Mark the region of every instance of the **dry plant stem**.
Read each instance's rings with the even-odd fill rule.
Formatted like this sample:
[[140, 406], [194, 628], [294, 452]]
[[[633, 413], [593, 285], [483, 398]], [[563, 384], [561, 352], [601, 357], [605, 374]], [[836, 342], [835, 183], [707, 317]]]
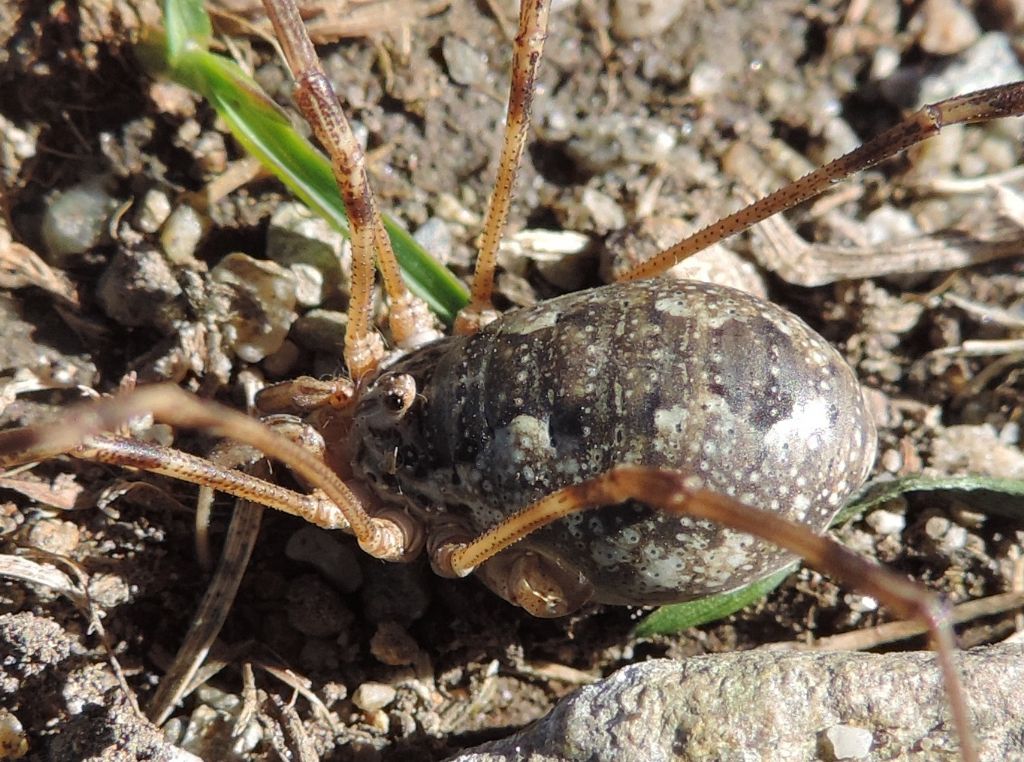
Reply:
[[205, 660], [231, 609], [258, 536], [263, 510], [262, 506], [243, 501], [236, 506], [219, 563], [172, 665], [163, 678], [147, 709], [147, 715], [158, 726], [166, 721], [174, 707], [186, 694], [188, 686]]
[[1019, 116], [1024, 112], [1024, 82], [1017, 82], [955, 97], [926, 106], [858, 148], [734, 213], [705, 227], [661, 253], [625, 272], [619, 277], [619, 281], [630, 281], [658, 275], [677, 263], [717, 242], [821, 193], [834, 183], [900, 152], [936, 134], [946, 125], [981, 122], [1004, 117]]
[[492, 299], [494, 278], [499, 244], [504, 232], [522, 155], [529, 130], [536, 77], [547, 35], [550, 0], [523, 0], [520, 6], [519, 28], [515, 39], [506, 123], [494, 190], [490, 198], [480, 240], [471, 290], [471, 304], [461, 311], [455, 326], [456, 333], [465, 334], [473, 333], [494, 314]]
[[384, 344], [374, 330], [372, 320], [372, 298], [375, 260], [381, 272], [385, 290], [392, 305], [389, 321], [392, 336], [398, 346], [408, 346], [431, 327], [422, 325], [427, 309], [414, 306], [419, 301], [409, 293], [402, 279], [400, 269], [375, 203], [366, 173], [364, 155], [316, 54], [297, 9], [293, 3], [276, 0], [263, 0], [296, 84], [295, 102], [330, 155], [333, 172], [349, 218], [353, 258], [348, 325], [345, 338], [345, 359], [350, 374], [356, 381], [374, 371], [384, 355]]
[[[796, 642], [773, 644], [770, 649], [806, 651], [834, 651], [865, 650], [924, 634], [928, 631], [925, 625], [915, 620], [900, 620], [816, 640], [809, 643]], [[955, 605], [950, 612], [950, 623], [954, 625], [993, 616], [1024, 607], [1024, 592], [1007, 592]]]
[[77, 407], [60, 423], [0, 432], [0, 467], [47, 458], [60, 453], [72, 453], [86, 441], [102, 432], [114, 429], [132, 417], [146, 414], [171, 425], [203, 429], [253, 447], [273, 459], [279, 460], [302, 478], [322, 489], [328, 499], [311, 506], [302, 501], [294, 505], [273, 506], [325, 528], [349, 529], [364, 551], [375, 557], [387, 560], [398, 560], [404, 557], [409, 538], [403, 529], [393, 522], [371, 517], [353, 493], [329, 467], [302, 447], [268, 428], [259, 421], [216, 403], [200, 400], [173, 385], [161, 384], [136, 390], [132, 393]]
[[599, 476], [559, 490], [516, 513], [469, 544], [440, 546], [437, 560], [457, 576], [465, 576], [482, 563], [549, 523], [586, 510], [636, 500], [671, 514], [709, 521], [765, 539], [800, 556], [811, 566], [832, 575], [873, 596], [901, 616], [924, 622], [936, 649], [960, 743], [962, 758], [968, 762], [977, 761], [977, 752], [960, 679], [953, 662], [955, 646], [948, 609], [935, 594], [877, 564], [864, 559], [826, 536], [815, 535], [804, 527], [770, 513], [754, 509], [724, 495], [687, 486], [685, 476], [675, 471], [641, 466], [625, 465], [613, 468]]
[[1020, 254], [1021, 227], [1012, 223], [1002, 223], [986, 232], [984, 241], [975, 235], [957, 230], [940, 231], [906, 241], [897, 241], [866, 247], [809, 243], [798, 236], [788, 221], [779, 215], [762, 221], [755, 233], [765, 238], [766, 246], [757, 248], [756, 258], [759, 263], [792, 284], [807, 287], [821, 286], [843, 280], [863, 279], [899, 273], [919, 273], [958, 269]]

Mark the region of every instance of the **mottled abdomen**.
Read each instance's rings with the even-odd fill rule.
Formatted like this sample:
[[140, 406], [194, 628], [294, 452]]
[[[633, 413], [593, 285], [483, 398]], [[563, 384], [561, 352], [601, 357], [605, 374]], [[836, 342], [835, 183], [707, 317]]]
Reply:
[[[435, 512], [441, 504], [480, 531], [554, 490], [624, 463], [676, 468], [693, 482], [801, 522], [819, 533], [868, 474], [876, 452], [875, 429], [853, 371], [830, 345], [796, 317], [778, 307], [733, 290], [702, 283], [659, 279], [580, 292], [506, 315], [472, 338], [445, 340], [399, 361], [388, 373], [409, 373], [417, 379], [418, 401], [395, 426], [357, 425], [357, 468], [392, 496], [398, 493], [423, 510]], [[535, 532], [522, 545], [579, 571], [594, 586], [594, 601], [633, 604], [679, 601], [733, 588], [783, 565], [790, 556], [763, 542], [704, 522], [662, 516], [639, 504], [588, 511]]]

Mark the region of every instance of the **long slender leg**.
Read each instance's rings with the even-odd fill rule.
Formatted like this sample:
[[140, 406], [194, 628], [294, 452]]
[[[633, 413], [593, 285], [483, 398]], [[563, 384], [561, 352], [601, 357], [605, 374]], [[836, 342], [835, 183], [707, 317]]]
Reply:
[[1024, 114], [1024, 82], [1016, 82], [955, 97], [926, 106], [856, 149], [734, 213], [702, 229], [648, 260], [619, 275], [619, 281], [637, 280], [658, 275], [682, 260], [777, 213], [784, 211], [821, 193], [833, 184], [857, 172], [872, 166], [938, 133], [944, 126], [980, 122]]
[[456, 333], [471, 334], [496, 316], [492, 303], [493, 286], [499, 243], [504, 232], [515, 183], [529, 130], [536, 76], [547, 34], [550, 0], [521, 0], [519, 26], [515, 42], [506, 122], [495, 187], [489, 202], [479, 246], [471, 292], [471, 304], [460, 312], [455, 325]]
[[683, 475], [672, 470], [622, 465], [592, 479], [559, 490], [520, 511], [467, 544], [453, 543], [439, 546], [431, 555], [435, 568], [456, 576], [466, 576], [481, 564], [541, 528], [557, 520], [593, 508], [636, 500], [671, 514], [711, 521], [767, 540], [804, 558], [810, 565], [867, 592], [904, 617], [924, 621], [935, 646], [946, 683], [950, 704], [965, 760], [977, 760], [977, 753], [961, 684], [953, 662], [954, 641], [947, 608], [932, 592], [885, 568], [864, 559], [825, 536], [819, 536], [796, 523], [750, 507], [719, 493], [686, 487]]
[[224, 406], [195, 398], [174, 385], [160, 384], [76, 408], [59, 423], [0, 432], [0, 467], [41, 459], [65, 452], [160, 472], [168, 466], [160, 451], [131, 442], [101, 435], [134, 416], [151, 413], [154, 418], [175, 426], [201, 428], [250, 446], [288, 466], [295, 474], [323, 492], [327, 499], [311, 498], [284, 490], [269, 483], [234, 471], [220, 469], [178, 451], [170, 451], [180, 464], [166, 469], [168, 475], [208, 486], [294, 514], [325, 528], [347, 528], [356, 538], [363, 550], [375, 557], [387, 560], [401, 560], [418, 541], [419, 527], [369, 515], [353, 491], [321, 460], [302, 447], [252, 418]]
[[345, 338], [345, 358], [351, 375], [356, 381], [376, 369], [384, 354], [383, 342], [372, 328], [372, 293], [375, 259], [380, 270], [390, 304], [389, 323], [393, 339], [400, 346], [410, 346], [432, 332], [432, 320], [424, 303], [407, 290], [367, 179], [363, 153], [316, 54], [295, 4], [290, 0], [264, 0], [264, 5], [296, 82], [295, 101], [330, 156], [333, 170], [350, 222], [353, 259], [348, 325]]

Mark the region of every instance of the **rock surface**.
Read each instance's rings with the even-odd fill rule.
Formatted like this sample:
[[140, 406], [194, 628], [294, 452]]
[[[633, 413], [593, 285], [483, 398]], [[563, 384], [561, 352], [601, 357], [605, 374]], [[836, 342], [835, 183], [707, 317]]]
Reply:
[[[511, 737], [484, 745], [455, 758], [456, 762], [575, 761], [733, 760], [782, 762], [837, 758], [832, 740], [838, 727], [870, 731], [870, 751], [859, 759], [884, 760], [957, 759], [956, 745], [935, 654], [798, 653], [767, 651], [749, 651], [677, 661], [655, 660], [626, 667], [603, 681], [581, 689], [560, 703], [550, 715]], [[985, 760], [1021, 759], [1024, 754], [1024, 650], [1019, 646], [1000, 646], [959, 654], [959, 663], [971, 707], [976, 736]]]

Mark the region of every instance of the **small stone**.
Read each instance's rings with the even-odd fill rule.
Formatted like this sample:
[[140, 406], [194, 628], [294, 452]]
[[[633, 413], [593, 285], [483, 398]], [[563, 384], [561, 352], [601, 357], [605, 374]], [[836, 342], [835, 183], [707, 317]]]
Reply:
[[313, 266], [306, 263], [297, 262], [289, 265], [289, 270], [294, 274], [296, 281], [296, 302], [301, 307], [315, 307], [322, 303], [325, 297], [324, 280], [323, 274]]
[[950, 529], [952, 522], [947, 518], [939, 516], [934, 516], [927, 519], [924, 529], [927, 536], [933, 540], [938, 541], [942, 539]]
[[312, 565], [342, 593], [352, 593], [362, 585], [362, 572], [350, 545], [341, 542], [331, 533], [313, 526], [306, 526], [299, 529], [289, 538], [285, 548], [285, 555], [290, 559]]
[[690, 76], [689, 87], [691, 94], [698, 98], [706, 98], [715, 97], [723, 91], [723, 87], [727, 74], [724, 70], [710, 62], [700, 62], [694, 68]]
[[338, 357], [342, 357], [347, 321], [347, 316], [343, 312], [321, 309], [314, 309], [299, 317], [292, 329], [292, 337], [300, 346], [313, 351], [322, 352]]
[[866, 757], [870, 752], [872, 741], [872, 733], [868, 730], [847, 725], [834, 725], [825, 731], [825, 737], [831, 748], [833, 757], [837, 760], [854, 759], [860, 759]]
[[897, 105], [909, 108], [916, 108], [956, 95], [1017, 80], [1024, 79], [1024, 67], [1017, 58], [1008, 35], [997, 32], [990, 32], [981, 36], [975, 43], [952, 60], [933, 70], [923, 70], [918, 67], [910, 67], [898, 70], [891, 78], [882, 83], [882, 92]]
[[881, 456], [879, 461], [882, 469], [891, 474], [898, 474], [903, 464], [903, 458], [901, 453], [895, 448], [891, 448], [884, 451]]
[[64, 265], [68, 259], [88, 251], [101, 243], [107, 232], [107, 226], [112, 213], [119, 203], [105, 191], [102, 180], [96, 178], [56, 194], [49, 202], [43, 214], [41, 232], [48, 262], [59, 267]]
[[442, 264], [447, 264], [450, 260], [452, 255], [453, 239], [452, 233], [447, 223], [439, 217], [431, 217], [413, 233], [413, 238], [435, 259]]
[[910, 30], [918, 32], [918, 42], [923, 51], [936, 55], [951, 55], [959, 53], [969, 47], [977, 40], [981, 33], [980, 27], [971, 12], [956, 0], [924, 0], [910, 24]]
[[406, 629], [396, 622], [385, 621], [380, 623], [370, 642], [370, 652], [381, 663], [391, 666], [403, 666], [413, 664], [420, 657], [421, 649]]
[[678, 130], [654, 118], [641, 118], [611, 114], [598, 119], [585, 120], [576, 125], [565, 147], [568, 156], [584, 171], [594, 173], [604, 172], [626, 164], [637, 164], [652, 165], [669, 159], [678, 141]]
[[620, 205], [608, 195], [592, 187], [587, 187], [583, 192], [581, 202], [590, 214], [593, 227], [596, 231], [605, 232], [622, 228], [626, 222], [625, 214]]
[[[609, 235], [599, 256], [599, 270], [602, 280], [608, 283], [614, 282], [620, 274], [676, 243], [691, 232], [690, 226], [678, 219], [666, 217], [651, 217], [616, 231]], [[731, 287], [766, 299], [767, 287], [763, 277], [754, 265], [720, 244], [718, 244], [688, 258], [668, 270], [667, 274], [681, 280], [698, 280]]]
[[325, 638], [334, 637], [351, 626], [354, 616], [342, 603], [337, 592], [331, 588], [316, 575], [303, 575], [291, 582], [287, 595], [288, 605], [287, 615], [289, 623], [297, 630], [306, 635], [317, 638]]
[[391, 703], [397, 695], [396, 689], [389, 685], [375, 682], [365, 682], [356, 689], [352, 696], [352, 703], [365, 712], [374, 712], [382, 709]]
[[653, 37], [661, 34], [677, 21], [685, 9], [688, 0], [618, 0], [613, 4], [611, 30], [613, 35], [621, 39], [627, 39]]
[[57, 519], [42, 519], [35, 523], [29, 532], [28, 541], [32, 547], [60, 556], [68, 556], [77, 548], [80, 538], [80, 532], [77, 524]]
[[211, 271], [211, 280], [229, 287], [231, 295], [226, 304], [220, 306], [222, 318], [221, 327], [225, 346], [246, 362], [259, 362], [282, 346], [295, 319], [295, 277], [290, 271], [272, 262], [255, 259], [239, 252], [225, 256]]
[[0, 114], [0, 186], [11, 188], [15, 186], [23, 163], [37, 154], [37, 137], [41, 125], [36, 124], [27, 131], [22, 129]]
[[224, 137], [221, 133], [214, 130], [207, 130], [202, 133], [195, 143], [193, 149], [193, 155], [197, 158], [197, 163], [205, 176], [214, 176], [223, 173], [227, 166], [228, 157]]
[[279, 349], [266, 357], [261, 364], [268, 377], [275, 379], [283, 379], [295, 374], [292, 372], [301, 355], [301, 351], [296, 344], [286, 339], [282, 344]]
[[866, 523], [877, 533], [883, 535], [896, 535], [904, 530], [906, 522], [904, 516], [884, 509], [879, 509], [871, 512], [865, 519]]
[[488, 74], [488, 61], [486, 55], [472, 46], [464, 40], [454, 35], [448, 35], [443, 38], [442, 45], [442, 53], [450, 78], [460, 85], [474, 85], [485, 80]]
[[267, 233], [266, 256], [281, 265], [288, 266], [298, 263], [309, 265], [318, 271], [321, 275], [325, 295], [348, 291], [348, 273], [350, 269], [350, 252], [345, 238], [324, 220], [299, 203], [285, 203], [278, 206], [271, 218]]
[[135, 216], [135, 226], [142, 232], [151, 234], [156, 233], [167, 220], [172, 210], [170, 197], [163, 190], [157, 189], [149, 189], [144, 195], [141, 203], [137, 209]]
[[167, 335], [173, 332], [175, 323], [184, 317], [184, 307], [181, 302], [182, 290], [166, 258], [156, 249], [144, 244], [136, 248], [120, 248], [110, 262], [97, 283], [97, 298], [105, 313], [122, 325], [135, 327], [155, 326]]
[[117, 574], [107, 573], [99, 573], [92, 576], [89, 580], [88, 590], [91, 598], [98, 606], [108, 609], [130, 602], [132, 591], [126, 580]]
[[195, 260], [195, 253], [199, 243], [205, 231], [206, 222], [193, 207], [183, 204], [175, 208], [166, 221], [160, 236], [160, 243], [168, 259], [172, 264], [186, 266], [191, 265]]
[[941, 543], [941, 548], [946, 552], [950, 552], [962, 549], [966, 546], [968, 538], [968, 530], [965, 528], [952, 523], [943, 537]]
[[20, 759], [29, 752], [29, 744], [27, 735], [22, 724], [16, 715], [4, 708], [0, 708], [0, 759], [7, 760]]

